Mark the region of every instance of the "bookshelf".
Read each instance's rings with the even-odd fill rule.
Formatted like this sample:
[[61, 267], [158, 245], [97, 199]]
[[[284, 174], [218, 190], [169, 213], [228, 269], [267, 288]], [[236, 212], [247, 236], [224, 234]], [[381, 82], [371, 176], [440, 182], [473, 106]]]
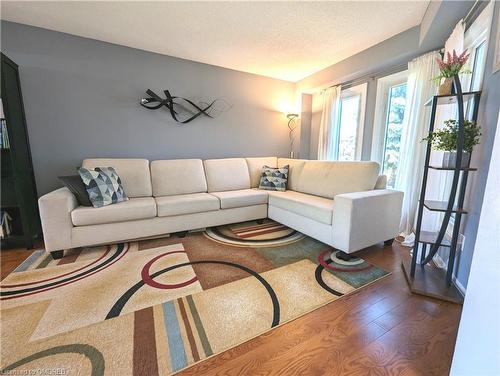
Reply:
[[[0, 219], [2, 223], [1, 249], [24, 246], [29, 249], [33, 248], [33, 240], [41, 234], [37, 202], [37, 195], [27, 130], [19, 76], [18, 66], [2, 53], [1, 58], [0, 129], [0, 151], [1, 175], [0, 179], [1, 191], [0, 199], [1, 209]], [[7, 220], [9, 225], [4, 225]]]

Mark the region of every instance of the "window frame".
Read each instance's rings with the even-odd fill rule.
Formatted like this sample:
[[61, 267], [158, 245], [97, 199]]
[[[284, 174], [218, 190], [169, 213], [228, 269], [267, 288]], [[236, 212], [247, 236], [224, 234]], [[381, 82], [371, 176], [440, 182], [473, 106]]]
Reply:
[[484, 47], [483, 67], [480, 69], [479, 82], [480, 86], [478, 89], [479, 91], [482, 87], [483, 82], [486, 64], [486, 57], [488, 50], [487, 45], [487, 39], [485, 38], [478, 44], [473, 48], [473, 57], [471, 67], [472, 65], [472, 73], [470, 76], [469, 91], [477, 90], [472, 87], [476, 78], [477, 78], [477, 73], [475, 68], [479, 68], [476, 65], [477, 61], [476, 61], [478, 57], [477, 54], [480, 48]]
[[[479, 15], [465, 32], [464, 39], [464, 48], [466, 48], [470, 54], [469, 60], [467, 64], [471, 70], [474, 68], [477, 49], [485, 42], [485, 57], [479, 81], [480, 82], [480, 86], [479, 90], [481, 90], [483, 83], [488, 51], [489, 36], [491, 28], [492, 18], [493, 13], [491, 4], [488, 5]], [[468, 90], [471, 88], [473, 74], [468, 74], [464, 75], [461, 75], [462, 86]]]
[[[342, 101], [359, 95], [359, 104], [358, 123], [356, 131], [356, 135], [355, 154], [354, 161], [360, 161], [362, 157], [364, 133], [366, 109], [367, 91], [367, 82], [357, 85], [341, 90], [341, 95], [340, 102], [342, 107]], [[340, 133], [341, 129], [342, 119], [340, 118], [338, 122], [338, 135], [336, 151], [335, 160], [339, 161], [340, 141]], [[342, 108], [340, 108], [340, 114], [342, 114]]]
[[378, 78], [377, 81], [377, 88], [375, 110], [373, 133], [371, 152], [371, 160], [379, 163], [381, 167], [381, 174], [384, 163], [384, 156], [388, 114], [390, 89], [395, 86], [408, 82], [408, 70], [404, 70], [393, 74]]

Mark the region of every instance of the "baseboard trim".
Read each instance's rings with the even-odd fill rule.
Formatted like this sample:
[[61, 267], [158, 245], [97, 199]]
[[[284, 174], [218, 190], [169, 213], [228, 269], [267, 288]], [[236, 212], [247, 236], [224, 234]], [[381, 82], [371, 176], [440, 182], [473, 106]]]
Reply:
[[[456, 277], [454, 273], [452, 276], [452, 282], [458, 290], [459, 291], [461, 295], [465, 297], [466, 291], [465, 287], [464, 287]], [[437, 267], [444, 269], [446, 269], [446, 264], [439, 254], [435, 253], [437, 254], [433, 257], [433, 260]]]
[[436, 253], [433, 258], [433, 260], [437, 267], [441, 268], [442, 269], [446, 269], [446, 264], [439, 254], [437, 253]]
[[454, 274], [452, 277], [452, 281], [462, 295], [465, 297], [466, 293], [466, 288], [462, 285], [458, 279], [457, 280]]

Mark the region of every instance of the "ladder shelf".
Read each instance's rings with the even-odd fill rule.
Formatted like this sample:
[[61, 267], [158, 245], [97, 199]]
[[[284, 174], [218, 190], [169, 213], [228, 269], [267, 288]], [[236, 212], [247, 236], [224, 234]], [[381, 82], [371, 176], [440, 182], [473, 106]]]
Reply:
[[[455, 75], [454, 82], [455, 94], [434, 96], [424, 104], [431, 107], [429, 133], [434, 130], [437, 107], [441, 105], [457, 104], [458, 110], [458, 126], [456, 167], [443, 167], [430, 164], [431, 146], [429, 141], [427, 145], [421, 191], [419, 200], [413, 252], [411, 262], [403, 262], [402, 267], [411, 292], [458, 303], [463, 303], [463, 298], [459, 291], [452, 283], [452, 278], [456, 253], [459, 241], [461, 217], [469, 212], [464, 207], [465, 191], [467, 186], [468, 174], [478, 170], [468, 165], [461, 168], [464, 143], [464, 103], [472, 100], [472, 115], [470, 120], [476, 122], [478, 113], [480, 91], [462, 93], [459, 77]], [[429, 170], [453, 172], [453, 178], [448, 201], [426, 200], [426, 193], [428, 174]], [[439, 231], [435, 232], [421, 230], [424, 208], [430, 211], [444, 213]], [[439, 269], [430, 263], [441, 246], [449, 249], [449, 254], [447, 270]], [[446, 235], [452, 214], [454, 218], [451, 239], [447, 239]], [[420, 247], [420, 260], [417, 259]]]

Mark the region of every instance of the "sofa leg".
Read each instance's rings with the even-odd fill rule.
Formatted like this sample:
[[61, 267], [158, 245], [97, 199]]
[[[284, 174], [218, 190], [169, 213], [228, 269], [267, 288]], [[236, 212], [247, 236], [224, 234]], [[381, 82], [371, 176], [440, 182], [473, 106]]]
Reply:
[[391, 246], [394, 240], [394, 238], [390, 238], [392, 239], [389, 239], [385, 241], [384, 240], [384, 245], [389, 246], [390, 244]]
[[180, 238], [184, 238], [187, 235], [188, 231], [181, 231], [174, 234], [176, 235], [176, 236]]
[[59, 259], [61, 259], [62, 258], [64, 254], [64, 250], [59, 250], [55, 251], [52, 251], [50, 252], [52, 257], [54, 260]]
[[357, 259], [357, 257], [353, 255], [347, 253], [343, 251], [339, 250], [336, 254], [336, 257], [344, 261], [349, 261], [355, 259]]

